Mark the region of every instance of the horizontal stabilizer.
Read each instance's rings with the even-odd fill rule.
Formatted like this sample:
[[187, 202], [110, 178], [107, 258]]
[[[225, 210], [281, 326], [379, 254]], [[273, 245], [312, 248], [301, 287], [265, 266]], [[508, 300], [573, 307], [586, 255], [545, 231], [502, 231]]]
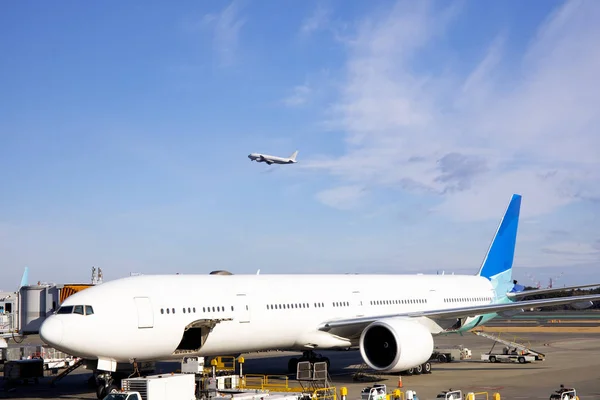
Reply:
[[564, 287], [556, 288], [538, 289], [528, 290], [517, 292], [511, 292], [507, 293], [507, 297], [512, 298], [522, 298], [530, 296], [547, 294], [573, 290], [589, 288], [600, 287], [600, 283], [595, 284], [590, 284]]

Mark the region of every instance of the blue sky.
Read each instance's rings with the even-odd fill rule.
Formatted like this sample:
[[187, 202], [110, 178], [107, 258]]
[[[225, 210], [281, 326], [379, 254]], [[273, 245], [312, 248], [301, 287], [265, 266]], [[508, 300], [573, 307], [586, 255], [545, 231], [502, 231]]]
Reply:
[[[14, 289], [25, 266], [29, 266], [31, 281], [88, 282], [92, 265], [104, 269], [105, 280], [140, 273], [204, 273], [224, 268], [236, 273], [415, 272], [476, 272], [512, 192], [523, 194], [522, 218], [515, 261], [516, 274], [525, 284], [566, 273], [557, 283], [589, 282], [600, 259], [600, 124], [598, 78], [600, 67], [600, 4], [592, 1], [484, 2], [469, 1], [293, 2], [255, 2], [247, 1], [182, 1], [170, 6], [162, 2], [43, 3], [23, 1], [4, 4], [0, 16], [0, 88], [0, 289]], [[299, 149], [298, 165], [272, 167], [248, 161], [250, 151], [286, 156]]]

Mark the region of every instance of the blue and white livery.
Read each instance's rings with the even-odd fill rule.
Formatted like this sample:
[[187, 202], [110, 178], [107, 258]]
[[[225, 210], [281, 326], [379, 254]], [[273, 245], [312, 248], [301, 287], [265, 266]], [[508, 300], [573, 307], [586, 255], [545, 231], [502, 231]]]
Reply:
[[[66, 299], [58, 311], [43, 323], [40, 334], [46, 343], [69, 354], [97, 361], [97, 370], [114, 372], [117, 362], [180, 359], [184, 356], [212, 356], [272, 350], [296, 350], [305, 352], [302, 359], [316, 359], [313, 350], [332, 349], [358, 349], [368, 366], [380, 371], [397, 372], [424, 365], [432, 353], [434, 336], [442, 333], [467, 331], [483, 324], [501, 313], [519, 312], [526, 308], [571, 304], [585, 305], [600, 299], [600, 295], [563, 297], [543, 300], [516, 301], [527, 294], [513, 281], [512, 272], [521, 201], [521, 195], [513, 195], [478, 273], [474, 275], [362, 275], [355, 274], [321, 275], [234, 275], [226, 273], [203, 275], [142, 275], [110, 281], [77, 293]], [[299, 360], [292, 359], [290, 369]]]

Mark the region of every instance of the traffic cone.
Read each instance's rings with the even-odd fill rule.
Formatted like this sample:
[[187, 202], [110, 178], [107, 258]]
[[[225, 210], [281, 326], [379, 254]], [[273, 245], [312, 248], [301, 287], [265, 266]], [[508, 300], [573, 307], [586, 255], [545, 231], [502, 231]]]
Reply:
[[401, 388], [403, 387], [402, 379], [401, 375], [399, 375], [398, 384], [399, 385], [396, 387]]

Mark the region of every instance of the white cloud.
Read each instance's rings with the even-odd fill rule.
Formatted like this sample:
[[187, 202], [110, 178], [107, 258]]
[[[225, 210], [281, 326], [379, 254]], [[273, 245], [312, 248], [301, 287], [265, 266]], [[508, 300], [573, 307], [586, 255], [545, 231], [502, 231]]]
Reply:
[[440, 12], [431, 8], [428, 2], [398, 2], [389, 13], [364, 21], [353, 39], [347, 42], [349, 57], [346, 66], [346, 79], [339, 97], [330, 110], [330, 125], [346, 132], [347, 153], [336, 158], [306, 160], [302, 167], [328, 171], [340, 180], [339, 185], [363, 185], [368, 182], [370, 188], [392, 187], [439, 195], [442, 202], [435, 210], [457, 218], [482, 219], [498, 217], [498, 210], [505, 206], [512, 193], [523, 193], [523, 215], [529, 217], [552, 212], [560, 207], [583, 198], [600, 199], [600, 136], [596, 130], [600, 124], [598, 78], [600, 67], [600, 23], [600, 3], [569, 1], [542, 25], [515, 68], [506, 69], [506, 33], [497, 34], [481, 61], [459, 79], [453, 71], [423, 72], [413, 65], [421, 54], [439, 43], [435, 39], [449, 29], [456, 12], [454, 8]]
[[203, 17], [202, 25], [214, 28], [214, 45], [220, 56], [223, 65], [231, 65], [235, 59], [238, 46], [240, 30], [246, 21], [238, 15], [241, 8], [239, 1], [233, 0], [224, 10], [217, 14], [208, 14]]
[[283, 103], [287, 106], [292, 107], [296, 107], [304, 105], [308, 101], [311, 94], [312, 90], [309, 86], [305, 84], [306, 85], [300, 85], [293, 88], [292, 94], [283, 100]]
[[323, 28], [328, 23], [330, 11], [322, 6], [322, 4], [319, 4], [311, 15], [303, 21], [300, 31], [301, 35], [308, 35]]

